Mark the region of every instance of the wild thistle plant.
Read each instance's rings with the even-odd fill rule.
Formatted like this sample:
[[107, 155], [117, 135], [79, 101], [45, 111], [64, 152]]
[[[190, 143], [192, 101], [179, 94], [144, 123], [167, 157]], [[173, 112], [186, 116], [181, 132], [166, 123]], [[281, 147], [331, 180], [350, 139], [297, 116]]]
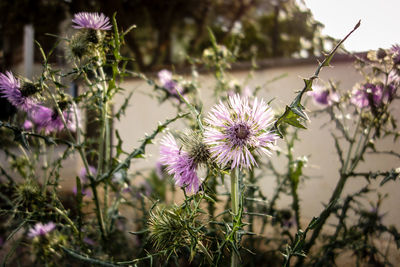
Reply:
[[[237, 84], [232, 87], [227, 71], [237, 56], [237, 49], [219, 45], [210, 30], [211, 47], [204, 51], [202, 59], [191, 60], [210, 68], [216, 80], [214, 95], [218, 103], [206, 114], [198, 94], [197, 70], [193, 67], [192, 80], [174, 75], [168, 70], [159, 71], [157, 82], [143, 74], [125, 70], [129, 60], [121, 54], [124, 36], [135, 27], [120, 32], [114, 15], [111, 20], [103, 14], [82, 12], [75, 15], [72, 22], [76, 32], [65, 39], [66, 53], [72, 68], [57, 70], [48, 62], [55, 49], [46, 53], [40, 48], [44, 61], [42, 74], [32, 82], [8, 72], [0, 75], [0, 92], [19, 112], [25, 123], [13, 119], [8, 122], [1, 121], [0, 126], [13, 134], [18, 152], [1, 147], [10, 162], [8, 169], [1, 166], [0, 173], [7, 183], [0, 183], [1, 211], [6, 223], [1, 222], [0, 234], [12, 245], [3, 262], [18, 262], [18, 258], [29, 261], [25, 254], [34, 254], [30, 261], [39, 264], [67, 265], [71, 262], [103, 266], [144, 265], [148, 261], [161, 265], [187, 264], [210, 266], [230, 266], [265, 264], [269, 256], [276, 265], [290, 266], [293, 257], [299, 257], [297, 264], [331, 264], [335, 262], [336, 249], [351, 249], [361, 261], [381, 262], [381, 255], [370, 241], [373, 235], [390, 234], [398, 244], [400, 239], [396, 228], [386, 226], [381, 222], [380, 199], [373, 210], [357, 209], [357, 200], [371, 192], [368, 187], [339, 201], [343, 188], [350, 177], [360, 176], [373, 180], [384, 175], [383, 184], [400, 176], [398, 169], [366, 173], [358, 172], [357, 167], [366, 152], [380, 153], [369, 140], [377, 140], [385, 135], [399, 136], [389, 106], [398, 98], [399, 76], [399, 49], [396, 45], [390, 50], [381, 50], [372, 58], [362, 61], [364, 65], [373, 65], [374, 72], [351, 93], [340, 94], [336, 87], [312, 91], [314, 81], [323, 67], [328, 66], [339, 46], [350, 34], [325, 56], [313, 76], [304, 80], [305, 86], [279, 116], [275, 116], [268, 104], [254, 95], [258, 92]], [[330, 114], [344, 140], [349, 144], [345, 158], [341, 141], [334, 135], [341, 166], [339, 182], [325, 209], [304, 228], [301, 221], [301, 201], [298, 195], [298, 186], [303, 180], [307, 159], [294, 157], [292, 150], [299, 138], [297, 132], [288, 129], [288, 124], [303, 130], [308, 116], [305, 112], [303, 97], [308, 92]], [[119, 131], [112, 128], [112, 119], [121, 117], [129, 104], [131, 93], [120, 108], [113, 112], [112, 99], [122, 91], [121, 82], [129, 75], [143, 79], [158, 93], [163, 92], [160, 101], [168, 101], [178, 111], [175, 117], [157, 125], [153, 133], [146, 135], [136, 149], [125, 151]], [[131, 162], [146, 155], [146, 147], [175, 120], [183, 120], [187, 129], [177, 138], [170, 131], [160, 141], [160, 160], [156, 170], [151, 172], [129, 169]], [[75, 180], [74, 192], [66, 196], [60, 191], [60, 170], [63, 162], [72, 155], [78, 155], [84, 167]], [[310, 252], [330, 216], [336, 216], [339, 222], [334, 233], [315, 255]], [[274, 194], [268, 198], [261, 190], [258, 183], [267, 171], [271, 172], [278, 182]], [[353, 136], [336, 113], [350, 107], [359, 119]], [[92, 136], [82, 128], [82, 115], [85, 111], [92, 114], [98, 127]], [[266, 156], [284, 155], [288, 163], [286, 173], [280, 173]], [[71, 81], [78, 83], [86, 89], [74, 98], [64, 92], [65, 84]], [[184, 199], [177, 205], [167, 198], [178, 189], [168, 184], [169, 177], [181, 188]], [[291, 210], [280, 209], [275, 202], [284, 193], [292, 198]], [[357, 224], [350, 224], [347, 214], [350, 209], [359, 215]], [[263, 235], [269, 225], [276, 229], [278, 238]], [[274, 151], [278, 137], [283, 137], [287, 147]], [[27, 253], [22, 249], [14, 249], [27, 242], [32, 244]], [[9, 173], [12, 168], [22, 177], [18, 180]], [[368, 246], [357, 247], [367, 235]], [[256, 234], [256, 222], [261, 222], [261, 234]], [[55, 147], [63, 149], [59, 156], [53, 156]], [[231, 176], [230, 189], [225, 186], [225, 178]], [[397, 157], [397, 151], [380, 151]], [[255, 251], [258, 255], [247, 257], [248, 251]], [[306, 263], [301, 259], [307, 254], [310, 260]], [[111, 143], [114, 135], [118, 144]], [[126, 218], [127, 210], [133, 212]], [[269, 247], [263, 251], [263, 244]]]

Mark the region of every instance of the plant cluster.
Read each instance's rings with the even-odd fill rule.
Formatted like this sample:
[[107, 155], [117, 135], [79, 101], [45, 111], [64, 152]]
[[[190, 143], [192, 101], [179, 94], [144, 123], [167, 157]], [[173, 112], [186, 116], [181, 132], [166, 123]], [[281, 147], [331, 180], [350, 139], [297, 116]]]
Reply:
[[[342, 92], [332, 83], [326, 88], [312, 89], [321, 69], [328, 65], [340, 45], [357, 28], [359, 24], [321, 61], [316, 70], [281, 115], [275, 115], [267, 102], [255, 96], [259, 88], [253, 92], [248, 88], [230, 82], [231, 77], [227, 71], [237, 56], [235, 48], [218, 45], [213, 33], [209, 32], [211, 44], [199, 59], [193, 59], [192, 79], [183, 79], [164, 69], [158, 73], [158, 81], [125, 68], [130, 60], [120, 54], [125, 35], [135, 27], [120, 32], [115, 16], [111, 19], [99, 13], [77, 13], [72, 21], [76, 34], [59, 40], [65, 43], [66, 55], [72, 67], [64, 70], [54, 69], [49, 62], [55, 47], [46, 54], [41, 48], [44, 72], [33, 82], [9, 72], [0, 74], [0, 93], [19, 111], [0, 123], [4, 131], [14, 136], [14, 146], [1, 146], [9, 164], [1, 169], [1, 244], [7, 251], [3, 260], [4, 264], [60, 266], [64, 265], [133, 266], [220, 266], [301, 265], [334, 266], [341, 252], [352, 251], [358, 263], [389, 264], [388, 255], [383, 248], [375, 245], [376, 238], [389, 235], [399, 246], [400, 236], [395, 227], [383, 224], [380, 208], [383, 196], [366, 208], [360, 200], [374, 192], [370, 184], [353, 194], [342, 197], [343, 188], [348, 180], [361, 176], [370, 181], [382, 177], [382, 185], [397, 179], [399, 169], [362, 173], [356, 168], [368, 153], [383, 153], [399, 157], [396, 151], [380, 151], [374, 145], [379, 139], [399, 136], [391, 107], [398, 97], [400, 56], [400, 49], [397, 45], [388, 51], [382, 50], [366, 59], [357, 59], [367, 78], [351, 92]], [[305, 129], [308, 118], [303, 105], [307, 93], [323, 107], [311, 114], [329, 113], [336, 128], [332, 133], [341, 165], [337, 186], [323, 211], [305, 226], [300, 213], [301, 202], [298, 196], [298, 188], [305, 178], [306, 158], [294, 158], [293, 151], [300, 130]], [[114, 113], [111, 108], [113, 98], [126, 90], [120, 87], [126, 76], [141, 78], [151, 86], [161, 102], [168, 102], [177, 109], [176, 116], [156, 126], [152, 134], [144, 136], [140, 146], [130, 152], [125, 151], [118, 130], [112, 128], [112, 121], [124, 115], [132, 93]], [[203, 64], [213, 72], [216, 80], [214, 95], [218, 103], [205, 115], [198, 93], [197, 64]], [[60, 170], [64, 161], [74, 154], [79, 155], [84, 167], [75, 180], [75, 188], [68, 195], [62, 189]], [[147, 155], [145, 149], [161, 133], [160, 158], [154, 170], [132, 172], [131, 163]], [[274, 194], [266, 197], [258, 185], [266, 173], [272, 174], [277, 182]], [[85, 90], [75, 97], [64, 93], [69, 82], [81, 83]], [[292, 200], [291, 209], [283, 209], [276, 204], [281, 195], [289, 195]], [[322, 231], [329, 217], [337, 217], [334, 234], [328, 234]], [[277, 157], [287, 162], [285, 172], [278, 171], [269, 157]], [[86, 124], [97, 125], [91, 134], [83, 129], [82, 110], [87, 113]], [[184, 122], [186, 130], [166, 130], [176, 120]], [[168, 196], [181, 193], [183, 197], [177, 204], [170, 201]], [[281, 137], [287, 148], [277, 149], [276, 142]], [[356, 119], [347, 122], [346, 112]], [[55, 154], [55, 148], [63, 150], [59, 156]], [[112, 136], [118, 141], [113, 145]], [[322, 235], [321, 243], [315, 245]]]

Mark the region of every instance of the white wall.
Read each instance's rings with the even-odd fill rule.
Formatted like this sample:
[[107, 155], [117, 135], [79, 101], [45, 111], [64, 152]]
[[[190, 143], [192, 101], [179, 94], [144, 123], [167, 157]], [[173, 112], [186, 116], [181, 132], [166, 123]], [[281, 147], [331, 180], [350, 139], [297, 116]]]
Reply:
[[[338, 179], [338, 169], [339, 165], [330, 132], [333, 126], [320, 127], [330, 119], [326, 116], [312, 118], [307, 130], [300, 133], [301, 141], [295, 147], [294, 155], [299, 156], [310, 156], [306, 173], [310, 178], [300, 185], [300, 196], [303, 216], [310, 218], [319, 214], [323, 207], [322, 203], [326, 203]], [[122, 87], [126, 89], [125, 95], [120, 95], [116, 98], [115, 109], [123, 103], [124, 98], [131, 90], [135, 91], [125, 117], [115, 123], [115, 128], [119, 130], [121, 137], [125, 141], [124, 148], [128, 153], [139, 145], [139, 140], [143, 137], [145, 132], [151, 133], [159, 121], [174, 117], [175, 109], [168, 103], [159, 104], [157, 100], [145, 95], [152, 92], [152, 88], [142, 81], [136, 80], [125, 81]], [[281, 110], [292, 101], [295, 91], [302, 89], [303, 85], [302, 77], [310, 77], [314, 72], [317, 64], [311, 64], [291, 67], [281, 67], [256, 71], [249, 83], [250, 87], [264, 84], [268, 81], [283, 74], [287, 74], [287, 76], [266, 86], [260, 91], [259, 95], [268, 101], [275, 97], [272, 105], [275, 110]], [[340, 81], [340, 89], [349, 91], [357, 81], [361, 81], [361, 77], [354, 69], [351, 63], [334, 63], [334, 67], [322, 69], [321, 78], [325, 80]], [[391, 194], [384, 203], [383, 210], [390, 213], [384, 219], [386, 223], [395, 224], [400, 227], [400, 214], [397, 206], [400, 201], [400, 181], [388, 183], [382, 187], [376, 186], [382, 192]], [[367, 164], [362, 164], [360, 170], [366, 171], [371, 170], [388, 170], [394, 167], [400, 167], [400, 163], [393, 157], [384, 156], [371, 156]], [[204, 111], [208, 112], [213, 103], [210, 101], [215, 78], [205, 74], [200, 76], [201, 86], [201, 95], [205, 104]], [[139, 159], [132, 162], [132, 170], [153, 167], [158, 158], [158, 144], [148, 146], [148, 155], [146, 159]], [[348, 181], [343, 194], [358, 191], [362, 185], [366, 184], [363, 178], [356, 178]], [[268, 197], [272, 196], [275, 185], [272, 177], [265, 176], [262, 181], [262, 189]], [[232, 73], [232, 78], [242, 82], [246, 79], [248, 73], [241, 71]], [[389, 139], [382, 145], [400, 151], [400, 143], [393, 144]], [[289, 197], [280, 201], [281, 207], [289, 207], [291, 201]], [[182, 123], [174, 123], [169, 127], [182, 129]], [[400, 114], [398, 109], [394, 112], [398, 119]], [[309, 109], [317, 109], [311, 103]], [[284, 144], [281, 140], [278, 144], [283, 148]], [[284, 163], [277, 162], [282, 168]], [[161, 134], [155, 141], [160, 141]]]

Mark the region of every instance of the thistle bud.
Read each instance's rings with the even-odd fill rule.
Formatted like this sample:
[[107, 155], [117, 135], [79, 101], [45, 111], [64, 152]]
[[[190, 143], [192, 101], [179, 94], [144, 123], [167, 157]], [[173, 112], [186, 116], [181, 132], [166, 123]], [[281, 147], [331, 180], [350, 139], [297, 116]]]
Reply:
[[22, 96], [27, 97], [33, 95], [39, 91], [38, 87], [33, 83], [29, 82], [24, 82], [20, 89]]
[[156, 248], [160, 250], [169, 249], [173, 250], [177, 247], [182, 247], [189, 244], [190, 236], [185, 220], [188, 215], [185, 209], [181, 209], [177, 206], [173, 206], [166, 208], [160, 208], [156, 207], [153, 211], [150, 212], [150, 216], [148, 221], [148, 225], [150, 233], [150, 239], [153, 243]]
[[87, 55], [89, 54], [89, 48], [88, 43], [86, 39], [82, 34], [78, 33], [79, 34], [74, 35], [70, 41], [69, 44], [69, 52], [71, 57], [74, 58], [81, 59]]
[[210, 153], [208, 148], [207, 146], [203, 141], [203, 139], [200, 133], [195, 132], [191, 132], [186, 134], [181, 138], [186, 151], [188, 151], [189, 156], [191, 157], [196, 164], [206, 164], [210, 157]]
[[387, 54], [385, 50], [381, 48], [377, 51], [377, 55], [376, 53], [378, 59], [383, 59], [385, 58]]
[[100, 43], [103, 38], [103, 37], [100, 31], [98, 30], [92, 29], [88, 29], [86, 32], [86, 40], [91, 43], [96, 44]]

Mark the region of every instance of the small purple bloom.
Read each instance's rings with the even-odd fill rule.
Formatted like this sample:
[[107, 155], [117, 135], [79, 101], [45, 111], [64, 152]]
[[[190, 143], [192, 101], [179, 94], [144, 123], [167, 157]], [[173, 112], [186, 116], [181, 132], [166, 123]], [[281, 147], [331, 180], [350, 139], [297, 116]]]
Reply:
[[[81, 191], [82, 196], [84, 196], [91, 197], [92, 195], [92, 193], [90, 189], [88, 188], [83, 188], [82, 186]], [[75, 185], [72, 190], [72, 193], [75, 195], [77, 195], [77, 188]]]
[[131, 186], [130, 188], [126, 183], [124, 187], [121, 191], [123, 193], [128, 193], [132, 192]]
[[237, 167], [244, 168], [250, 168], [257, 164], [254, 157], [254, 153], [271, 155], [270, 150], [274, 148], [278, 136], [266, 129], [273, 123], [273, 113], [271, 109], [263, 100], [259, 101], [256, 97], [251, 107], [246, 97], [242, 98], [238, 95], [229, 98], [228, 107], [221, 102], [212, 109], [208, 117], [205, 121], [210, 125], [205, 128], [204, 136], [205, 138], [204, 142], [210, 147], [211, 156], [220, 164], [224, 166], [230, 164], [232, 169]]
[[400, 45], [396, 44], [395, 46], [394, 44], [390, 50], [392, 54], [393, 63], [396, 64], [400, 64]]
[[182, 93], [182, 89], [179, 85], [172, 77], [172, 73], [169, 71], [165, 69], [158, 72], [158, 76], [161, 86], [167, 90], [171, 95], [178, 96], [177, 90], [180, 93]]
[[196, 172], [197, 166], [193, 158], [190, 157], [189, 153], [181, 149], [177, 144], [174, 138], [171, 134], [167, 134], [161, 141], [160, 154], [160, 162], [168, 167], [166, 169], [169, 174], [174, 176], [175, 181], [178, 186], [182, 187], [186, 186], [185, 189], [187, 193], [193, 192], [195, 193], [199, 190], [200, 180], [198, 177]]
[[380, 104], [382, 100], [382, 94], [383, 90], [382, 86], [371, 84], [373, 83], [367, 83], [358, 88], [354, 88], [352, 93], [351, 102], [352, 103], [358, 107], [361, 108], [376, 106], [380, 105]]
[[6, 74], [0, 73], [0, 93], [13, 105], [17, 108], [27, 112], [35, 108], [37, 105], [36, 101], [28, 95], [29, 96], [25, 95], [21, 90], [21, 85], [19, 80], [15, 78], [11, 72], [7, 71]]
[[42, 224], [41, 222], [37, 223], [36, 223], [34, 227], [30, 229], [28, 233], [28, 237], [32, 239], [37, 236], [43, 236], [47, 235], [47, 233], [51, 232], [57, 226], [52, 222], [50, 222], [46, 224]]
[[320, 86], [316, 85], [313, 86], [313, 91], [308, 92], [308, 94], [312, 97], [315, 104], [321, 106], [330, 106], [334, 103], [339, 101], [340, 97], [339, 96], [336, 92], [333, 92], [328, 89], [325, 89]]
[[[82, 167], [79, 173], [79, 177], [82, 183], [88, 183], [89, 179], [88, 178], [87, 172], [85, 167]], [[89, 170], [92, 176], [95, 177], [97, 174], [97, 169], [93, 166], [89, 165]]]
[[25, 120], [23, 125], [23, 129], [26, 130], [31, 130], [33, 127], [33, 123], [29, 120]]
[[393, 83], [391, 83], [387, 85], [385, 89], [381, 89], [383, 90], [383, 100], [386, 101], [391, 101], [395, 95], [397, 90], [397, 86]]
[[[46, 134], [62, 131], [64, 128], [64, 124], [57, 111], [40, 105], [34, 109], [30, 115], [33, 122], [37, 125], [39, 130], [44, 130]], [[76, 130], [76, 120], [75, 115], [71, 107], [63, 112], [64, 119], [66, 122], [67, 126], [70, 131], [75, 132]], [[80, 127], [79, 124], [80, 119], [79, 118], [79, 113], [77, 110], [78, 123], [78, 127]]]
[[390, 84], [394, 84], [397, 88], [400, 84], [400, 76], [398, 71], [396, 70], [394, 70], [390, 72], [388, 78], [388, 83]]
[[72, 22], [76, 24], [76, 25], [71, 26], [77, 29], [84, 29], [105, 30], [109, 30], [113, 27], [110, 25], [110, 21], [109, 18], [102, 13], [97, 13], [82, 12], [75, 14], [73, 20], [72, 18]]

